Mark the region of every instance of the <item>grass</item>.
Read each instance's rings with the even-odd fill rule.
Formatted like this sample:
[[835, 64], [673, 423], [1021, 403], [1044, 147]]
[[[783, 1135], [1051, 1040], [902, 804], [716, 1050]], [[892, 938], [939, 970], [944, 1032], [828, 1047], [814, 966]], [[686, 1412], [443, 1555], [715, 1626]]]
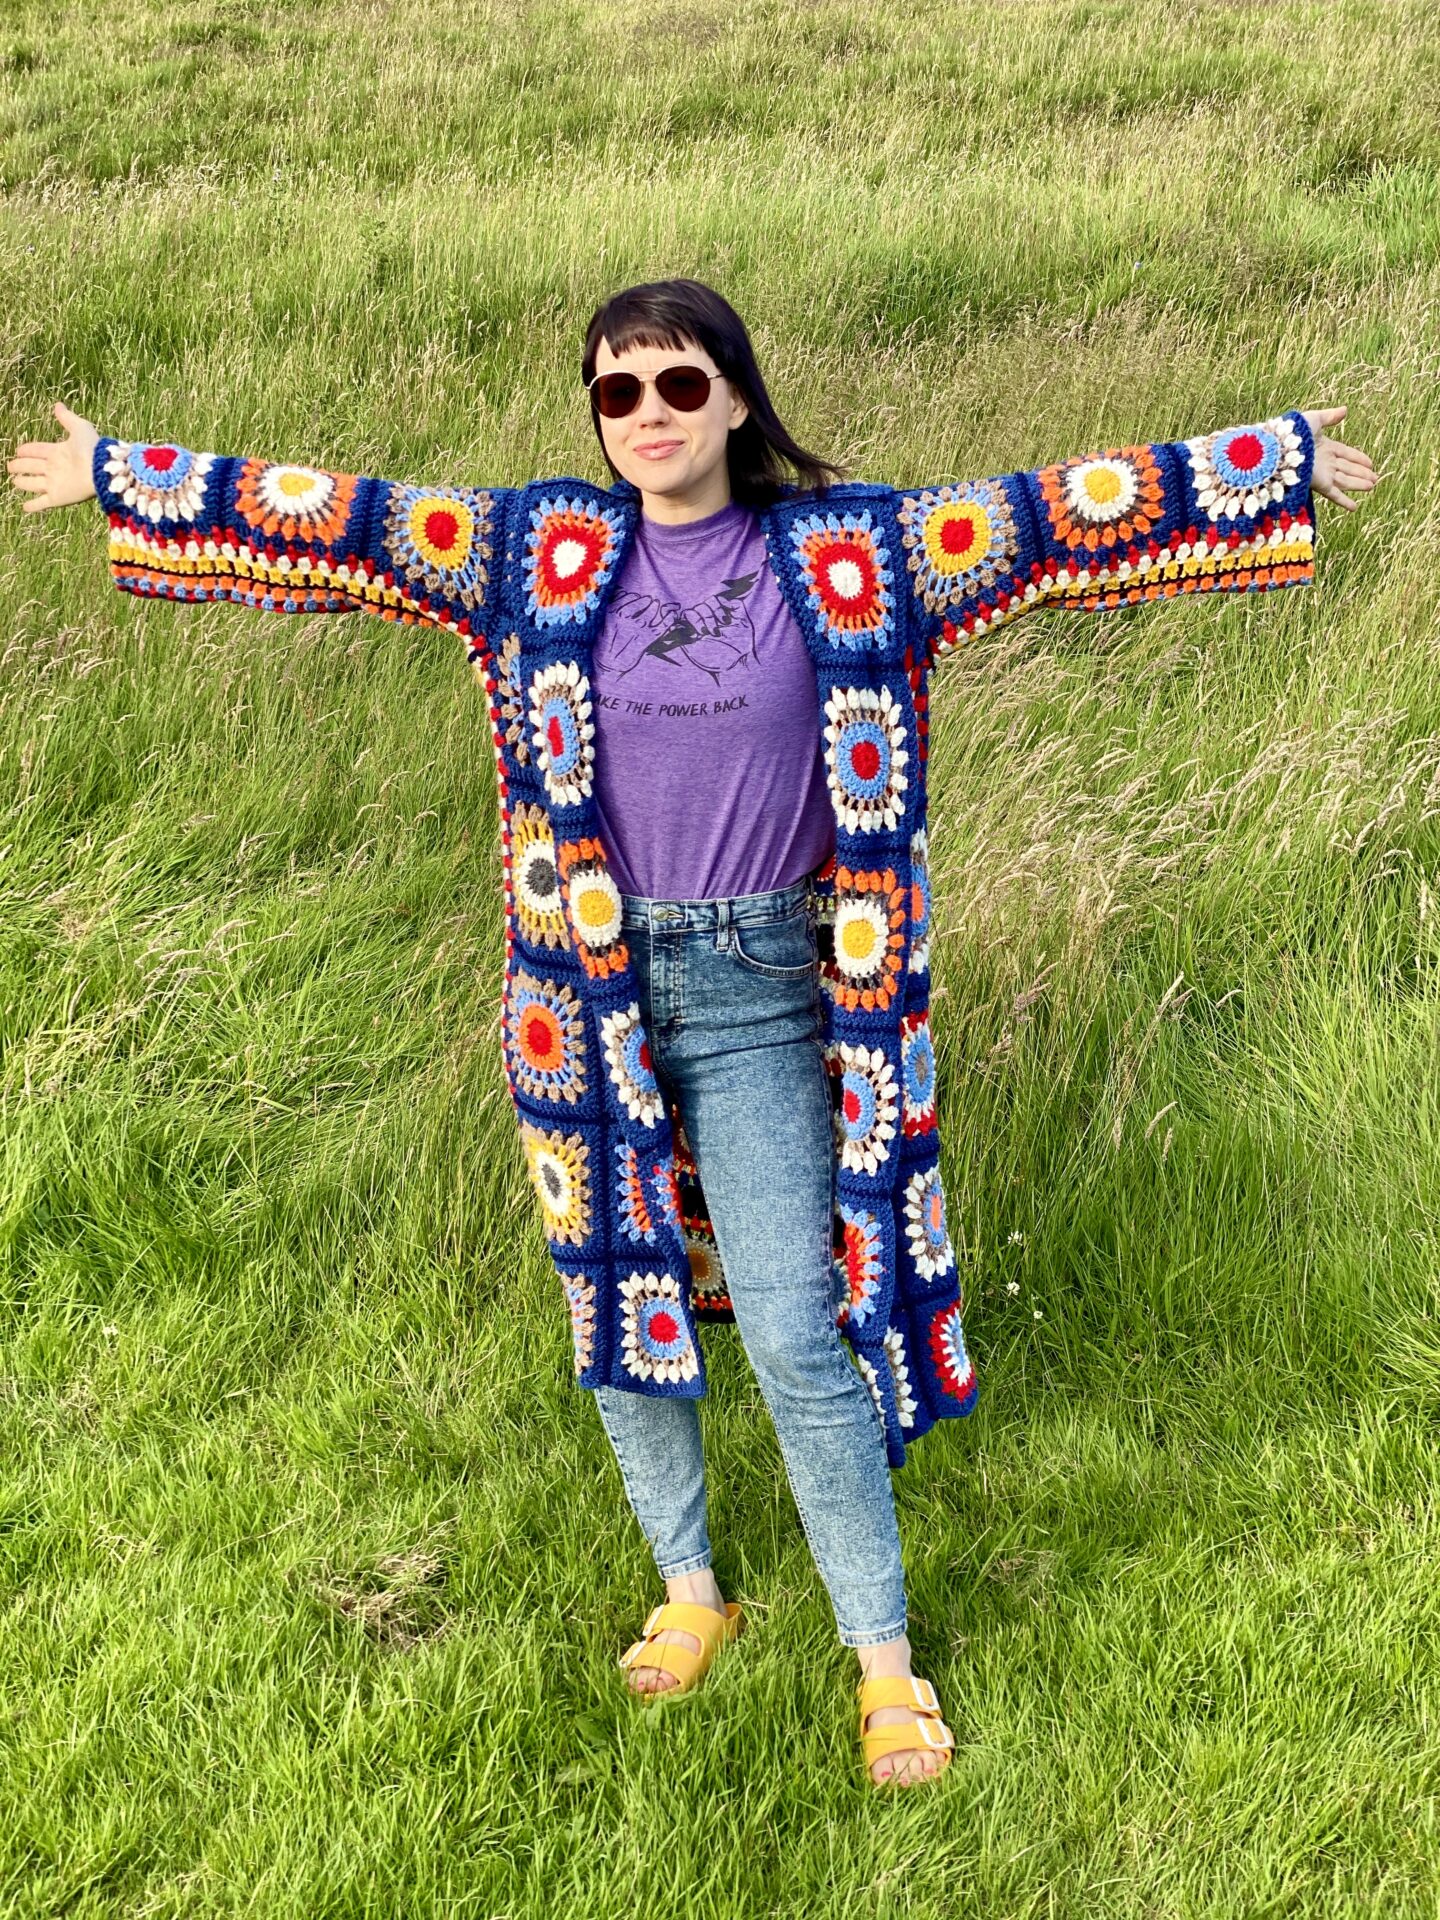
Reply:
[[659, 1589], [593, 1408], [570, 1384], [568, 1328], [515, 1138], [498, 1052], [502, 940], [493, 764], [482, 709], [451, 642], [365, 620], [144, 605], [111, 592], [95, 509], [26, 517], [10, 489], [0, 547], [0, 1325], [0, 1909], [8, 1916], [768, 1916], [1433, 1916], [1440, 1900], [1437, 1626], [1440, 704], [1435, 586], [1440, 53], [1413, 0], [714, 5], [136, 5], [10, 3], [0, 30], [0, 425], [6, 441], [58, 437], [57, 397], [109, 431], [447, 484], [606, 473], [573, 384], [588, 314], [613, 287], [681, 272], [716, 283], [747, 318], [777, 404], [799, 438], [862, 476], [912, 485], [1339, 399], [1387, 477], [1353, 519], [1324, 508], [1318, 586], [1257, 601], [1026, 621], [944, 662], [933, 687], [931, 816], [944, 1171], [983, 1389], [976, 1417], [935, 1430], [896, 1478], [918, 1666], [936, 1680], [962, 1743], [943, 1788], [884, 1803], [863, 1785], [844, 1654], [734, 1330], [707, 1330], [712, 1535], [756, 1630], [696, 1697], [642, 1717], [613, 1664]]

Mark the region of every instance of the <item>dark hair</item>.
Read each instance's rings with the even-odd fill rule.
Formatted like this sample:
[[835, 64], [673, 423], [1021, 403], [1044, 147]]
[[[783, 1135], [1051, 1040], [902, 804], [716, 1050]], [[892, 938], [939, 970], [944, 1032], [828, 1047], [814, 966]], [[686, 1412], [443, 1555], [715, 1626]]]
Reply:
[[[597, 308], [589, 324], [582, 362], [582, 380], [587, 383], [595, 376], [599, 342], [603, 335], [615, 355], [637, 345], [681, 350], [689, 343], [701, 345], [746, 401], [749, 410], [743, 422], [729, 432], [727, 456], [731, 494], [738, 503], [760, 509], [789, 492], [823, 492], [830, 483], [846, 476], [841, 468], [802, 449], [783, 426], [765, 388], [747, 330], [733, 307], [711, 287], [690, 278], [675, 278], [633, 286], [613, 294]], [[605, 448], [599, 411], [591, 390], [592, 421], [606, 464], [617, 479], [622, 478]], [[783, 462], [795, 470], [799, 485], [787, 483]]]

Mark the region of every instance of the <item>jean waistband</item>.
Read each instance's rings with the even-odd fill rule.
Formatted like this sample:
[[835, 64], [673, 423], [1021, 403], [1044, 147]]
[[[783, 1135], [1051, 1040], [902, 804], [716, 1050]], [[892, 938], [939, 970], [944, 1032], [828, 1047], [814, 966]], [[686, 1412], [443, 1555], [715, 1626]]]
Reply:
[[633, 928], [643, 926], [653, 929], [714, 929], [732, 925], [756, 925], [782, 919], [813, 896], [813, 876], [807, 874], [781, 888], [718, 899], [658, 899], [621, 893], [622, 925]]

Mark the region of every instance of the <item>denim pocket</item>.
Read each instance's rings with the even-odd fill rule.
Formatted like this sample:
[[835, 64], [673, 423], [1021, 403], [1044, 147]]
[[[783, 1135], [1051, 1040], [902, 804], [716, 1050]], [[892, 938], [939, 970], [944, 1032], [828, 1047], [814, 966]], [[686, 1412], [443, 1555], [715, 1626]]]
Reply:
[[755, 973], [782, 980], [801, 980], [818, 966], [818, 949], [807, 902], [803, 901], [781, 919], [751, 924], [732, 923], [730, 930], [730, 951], [740, 964]]

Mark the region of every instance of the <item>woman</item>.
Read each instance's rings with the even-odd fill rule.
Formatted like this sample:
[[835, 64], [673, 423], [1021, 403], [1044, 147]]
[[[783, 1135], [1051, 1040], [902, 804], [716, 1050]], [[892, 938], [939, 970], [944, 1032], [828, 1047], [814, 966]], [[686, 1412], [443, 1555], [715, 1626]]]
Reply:
[[[691, 1316], [735, 1320], [766, 1399], [813, 1555], [860, 1668], [860, 1732], [869, 1778], [905, 1786], [941, 1771], [954, 1744], [931, 1684], [913, 1673], [890, 1471], [908, 1435], [975, 1404], [939, 1183], [929, 1040], [924, 802], [925, 685], [932, 666], [965, 639], [1040, 604], [1097, 609], [1210, 588], [1281, 587], [1310, 577], [1310, 491], [1350, 508], [1377, 478], [1369, 457], [1324, 435], [1343, 407], [975, 483], [907, 491], [832, 482], [841, 470], [798, 448], [775, 415], [740, 316], [708, 286], [674, 279], [621, 291], [592, 316], [581, 366], [596, 435], [617, 485], [606, 494], [579, 480], [482, 491], [413, 488], [320, 470], [114, 441], [57, 402], [66, 440], [22, 443], [7, 465], [30, 513], [98, 496], [111, 521], [111, 571], [125, 590], [299, 612], [362, 609], [460, 634], [490, 700], [507, 868], [506, 1074], [573, 1321], [577, 1377], [590, 1389], [668, 1596], [620, 1661], [641, 1697], [689, 1689], [742, 1625], [711, 1564], [698, 1410], [704, 1379]], [[567, 651], [580, 627], [594, 629], [587, 653]]]

